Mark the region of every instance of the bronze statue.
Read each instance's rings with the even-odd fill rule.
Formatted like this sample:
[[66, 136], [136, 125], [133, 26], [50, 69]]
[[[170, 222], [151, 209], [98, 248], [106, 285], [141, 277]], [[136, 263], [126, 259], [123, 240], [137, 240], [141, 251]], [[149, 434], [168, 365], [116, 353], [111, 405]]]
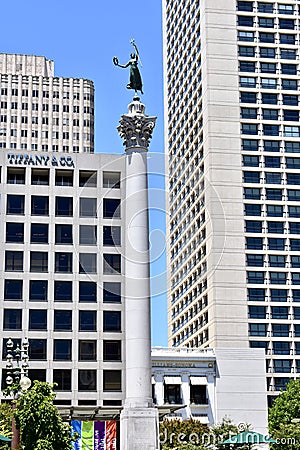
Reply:
[[130, 59], [127, 64], [123, 65], [119, 64], [118, 58], [116, 57], [113, 58], [113, 63], [117, 66], [123, 68], [131, 67], [130, 68], [130, 75], [129, 82], [126, 87], [128, 88], [126, 89], [133, 89], [137, 94], [137, 91], [140, 91], [143, 95], [142, 85], [142, 81], [140, 73], [138, 66], [139, 54], [137, 47], [134, 41], [135, 40], [131, 40], [131, 44], [132, 44], [135, 50], [135, 52], [131, 52]]

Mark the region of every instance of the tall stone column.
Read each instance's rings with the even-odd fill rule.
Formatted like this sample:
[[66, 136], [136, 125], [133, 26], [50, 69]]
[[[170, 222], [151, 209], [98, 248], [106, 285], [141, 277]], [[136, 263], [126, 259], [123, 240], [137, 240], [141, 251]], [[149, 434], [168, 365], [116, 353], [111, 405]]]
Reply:
[[150, 272], [149, 239], [148, 198], [147, 163], [147, 151], [155, 124], [156, 118], [145, 115], [145, 107], [136, 95], [128, 107], [128, 114], [122, 115], [118, 129], [120, 135], [124, 141], [126, 156], [126, 172], [125, 253], [125, 336], [126, 380], [126, 396], [124, 408], [121, 414], [121, 450], [154, 450], [159, 449], [158, 410], [153, 406], [152, 396], [151, 373], [151, 344], [150, 321]]

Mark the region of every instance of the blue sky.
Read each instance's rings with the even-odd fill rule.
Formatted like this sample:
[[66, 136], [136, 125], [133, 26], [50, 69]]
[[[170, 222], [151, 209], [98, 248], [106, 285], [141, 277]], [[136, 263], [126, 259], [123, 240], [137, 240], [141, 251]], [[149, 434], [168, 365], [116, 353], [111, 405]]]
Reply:
[[152, 345], [167, 345], [167, 323], [165, 285], [165, 223], [163, 154], [164, 150], [163, 129], [163, 93], [161, 0], [112, 0], [108, 1], [100, 0], [52, 0], [46, 3], [39, 0], [1, 2], [0, 52], [42, 55], [55, 61], [55, 76], [88, 78], [94, 80], [96, 93], [96, 122], [95, 131], [97, 152], [114, 153], [123, 153], [122, 142], [116, 130], [121, 114], [126, 113], [128, 103], [132, 100], [133, 91], [126, 90], [128, 71], [114, 66], [112, 62], [113, 56], [117, 56], [122, 65], [128, 61], [131, 50], [130, 39], [134, 38], [138, 46], [142, 64], [141, 70], [144, 87], [144, 94], [141, 99], [146, 106], [146, 113], [158, 117], [150, 149], [149, 162], [150, 174], [150, 214], [152, 261], [151, 269], [153, 278], [152, 293]]

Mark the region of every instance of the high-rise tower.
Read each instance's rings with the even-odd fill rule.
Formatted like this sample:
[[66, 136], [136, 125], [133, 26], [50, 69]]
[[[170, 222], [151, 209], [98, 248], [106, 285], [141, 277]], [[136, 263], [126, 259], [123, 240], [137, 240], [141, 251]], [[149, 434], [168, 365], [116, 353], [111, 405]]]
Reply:
[[300, 196], [299, 91], [299, 5], [295, 0], [285, 1], [188, 0], [184, 1], [164, 0], [164, 52], [165, 74], [166, 136], [169, 159], [170, 192], [169, 249], [169, 342], [171, 346], [262, 347], [266, 352], [268, 391], [272, 395], [300, 372], [300, 311], [299, 307], [300, 259]]

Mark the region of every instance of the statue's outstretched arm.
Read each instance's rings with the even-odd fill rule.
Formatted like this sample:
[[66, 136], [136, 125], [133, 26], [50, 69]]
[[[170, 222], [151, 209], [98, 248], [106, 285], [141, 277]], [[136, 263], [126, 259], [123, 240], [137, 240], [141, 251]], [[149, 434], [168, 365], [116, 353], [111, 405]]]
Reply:
[[130, 65], [130, 61], [125, 65], [123, 65], [119, 64], [118, 59], [119, 58], [114, 57], [113, 59], [113, 63], [117, 66], [122, 68], [126, 68]]

